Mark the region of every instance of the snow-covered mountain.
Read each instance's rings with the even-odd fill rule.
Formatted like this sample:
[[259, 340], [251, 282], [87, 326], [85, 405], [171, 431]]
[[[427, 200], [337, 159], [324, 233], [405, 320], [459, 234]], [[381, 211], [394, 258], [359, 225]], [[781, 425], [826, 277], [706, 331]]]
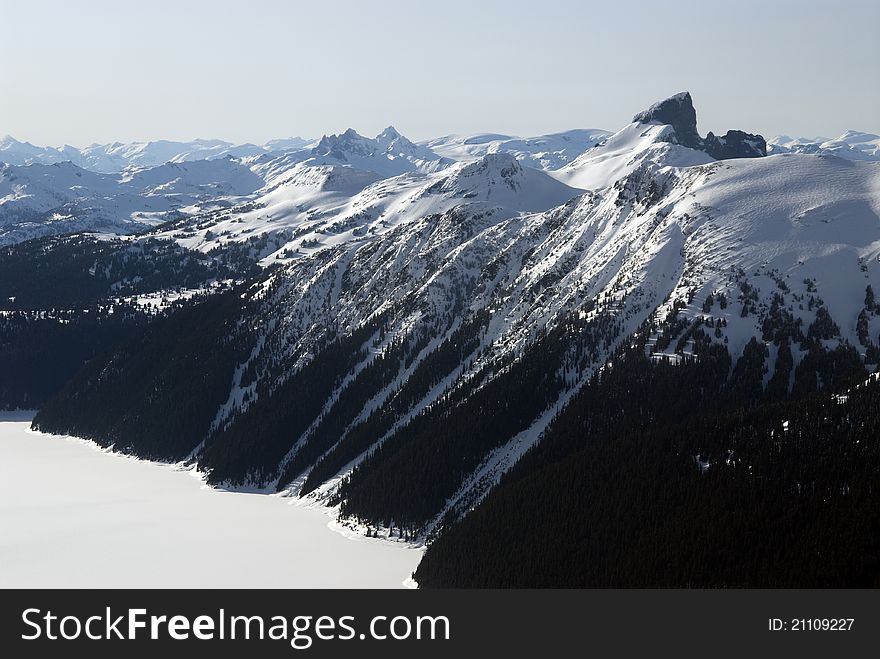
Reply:
[[[315, 249], [368, 232], [381, 233], [402, 220], [477, 200], [515, 212], [546, 210], [580, 190], [600, 190], [638, 169], [691, 166], [727, 158], [796, 152], [834, 155], [859, 160], [875, 159], [880, 137], [850, 130], [838, 139], [819, 142], [783, 137], [772, 140], [767, 150], [763, 138], [738, 131], [700, 137], [690, 94], [682, 93], [651, 106], [618, 132], [585, 129], [525, 139], [493, 134], [443, 137], [416, 144], [390, 126], [372, 139], [351, 129], [310, 144], [299, 138], [275, 140], [262, 146], [236, 145], [218, 140], [97, 145], [83, 149], [38, 147], [6, 138], [0, 142], [0, 160], [34, 164], [35, 170], [5, 168], [6, 176], [18, 180], [14, 187], [8, 181], [0, 205], [1, 241], [7, 244], [43, 234], [76, 231], [128, 233], [189, 214], [196, 218], [202, 232], [177, 227], [184, 245], [209, 250], [219, 245], [260, 239], [263, 264], [302, 254], [302, 243]], [[529, 180], [525, 189], [515, 189], [523, 180], [497, 186], [511, 156], [518, 165], [517, 178]], [[69, 181], [42, 168], [46, 162], [63, 166], [54, 172], [71, 172]], [[492, 180], [465, 182], [479, 171], [498, 173]], [[181, 178], [173, 168], [174, 164], [192, 163]], [[561, 186], [532, 171], [548, 172]]]
[[15, 165], [26, 165], [35, 163], [44, 164], [51, 164], [64, 161], [81, 162], [82, 158], [79, 149], [68, 145], [59, 148], [35, 146], [27, 142], [20, 142], [8, 134], [0, 140], [0, 162]]
[[164, 164], [153, 168], [131, 168], [115, 174], [102, 174], [83, 169], [69, 161], [21, 166], [0, 164], [0, 245], [13, 243], [39, 236], [77, 231], [128, 234], [140, 231], [186, 212], [193, 212], [202, 204], [214, 205], [231, 203], [231, 199], [253, 193], [264, 185], [264, 180], [237, 160], [223, 159]]
[[[739, 131], [700, 137], [690, 94], [678, 94], [653, 106], [558, 169], [541, 172], [513, 151], [471, 152], [461, 163], [443, 163], [439, 144], [414, 146], [389, 128], [374, 140], [350, 131], [323, 139], [312, 151], [244, 160], [266, 185], [239, 203], [194, 213], [158, 230], [156, 235], [212, 255], [239, 249], [268, 268], [211, 307], [212, 321], [185, 321], [148, 338], [150, 355], [170, 354], [179, 342], [200, 347], [175, 359], [180, 384], [163, 403], [145, 382], [167, 382], [162, 359], [147, 368], [128, 353], [112, 356], [112, 368], [100, 364], [41, 414], [36, 424], [43, 429], [81, 434], [152, 457], [196, 460], [214, 483], [308, 495], [336, 506], [359, 529], [393, 528], [422, 537], [470, 509], [528, 449], [534, 445], [572, 397], [612, 363], [616, 349], [645, 342], [644, 357], [672, 362], [696, 359], [710, 348], [728, 355], [732, 369], [757, 374], [759, 388], [773, 380], [787, 392], [796, 385], [809, 392], [829, 382], [829, 360], [873, 369], [880, 354], [880, 310], [871, 293], [880, 286], [880, 164], [802, 152], [766, 157], [763, 137]], [[234, 355], [212, 375], [207, 399], [204, 365], [219, 353]], [[181, 396], [190, 396], [186, 433], [173, 424]], [[135, 403], [110, 412], [119, 396]], [[141, 391], [153, 392], [143, 407], [138, 402]], [[128, 398], [129, 377], [139, 383]]]
[[569, 164], [552, 173], [557, 179], [575, 187], [594, 190], [607, 187], [640, 167], [650, 166], [656, 169], [670, 166], [683, 167], [708, 163], [715, 160], [703, 151], [690, 148], [677, 143], [675, 129], [670, 125], [633, 122], [584, 153]]
[[339, 164], [348, 165], [358, 169], [375, 172], [386, 177], [416, 171], [425, 173], [440, 170], [454, 162], [450, 159], [441, 157], [430, 149], [413, 143], [398, 133], [393, 127], [389, 126], [374, 139], [366, 138], [350, 128], [340, 135], [325, 135], [311, 152], [307, 162], [315, 164]]
[[253, 168], [264, 173], [269, 182], [256, 198], [239, 207], [203, 215], [195, 215], [188, 221], [176, 223], [162, 234], [188, 247], [208, 251], [224, 245], [261, 244], [252, 254], [265, 264], [282, 262], [352, 241], [364, 241], [389, 232], [400, 224], [415, 221], [459, 207], [467, 207], [469, 213], [492, 212], [496, 218], [551, 208], [579, 195], [580, 191], [554, 179], [545, 172], [524, 167], [510, 154], [489, 154], [476, 161], [455, 163], [431, 173], [412, 171], [383, 179], [372, 167], [377, 158], [383, 167], [389, 161], [372, 150], [374, 140], [356, 139], [358, 145], [366, 144], [366, 155], [357, 155], [350, 139], [345, 162], [353, 162], [360, 166], [322, 163], [342, 162], [340, 153], [334, 158], [313, 157], [287, 168], [288, 157], [281, 158], [286, 165], [278, 170], [274, 162], [261, 162]]
[[189, 142], [179, 142], [160, 140], [140, 143], [99, 145], [93, 145], [81, 150], [83, 167], [102, 172], [114, 172], [121, 171], [129, 167], [153, 167], [172, 162], [183, 162], [222, 158], [229, 156], [237, 158], [265, 153], [268, 148], [249, 144], [236, 145], [220, 140], [196, 140]]
[[680, 167], [702, 164], [718, 159], [763, 157], [766, 153], [766, 144], [763, 137], [733, 130], [722, 137], [709, 133], [705, 139], [698, 134], [696, 113], [690, 94], [684, 91], [658, 103], [633, 117], [632, 123], [588, 150], [569, 164], [555, 172], [554, 176], [571, 185], [585, 189], [596, 189], [608, 186], [636, 169], [649, 166], [655, 169], [670, 166]]
[[[368, 161], [384, 175], [401, 173], [415, 169], [421, 171], [435, 171], [457, 161], [475, 160], [492, 153], [511, 153], [524, 165], [543, 170], [558, 169], [609, 135], [607, 131], [596, 129], [579, 129], [528, 138], [494, 134], [450, 135], [414, 144], [390, 125], [372, 141], [359, 135], [352, 128], [340, 135], [325, 135], [323, 147], [309, 155], [320, 158], [344, 156], [349, 163], [351, 157], [378, 157], [380, 161]], [[221, 140], [194, 140], [187, 142], [160, 140], [146, 142], [95, 144], [82, 148], [66, 145], [62, 147], [41, 147], [6, 136], [0, 140], [0, 162], [16, 165], [43, 164], [70, 161], [84, 169], [102, 173], [115, 173], [132, 166], [151, 167], [170, 162], [180, 162], [228, 157], [251, 158], [266, 155], [270, 157], [289, 152], [306, 152], [317, 148], [319, 142], [297, 137], [271, 140], [262, 145], [232, 143]], [[382, 163], [381, 159], [406, 161], [414, 165]], [[300, 153], [297, 159], [302, 160], [308, 157], [305, 153]]]
[[[350, 419], [352, 434], [378, 404], [390, 405], [401, 385], [465, 324], [481, 322], [477, 340], [458, 364], [389, 430], [389, 437], [404, 431], [419, 410], [438, 402], [447, 388], [468, 392], [474, 383], [493, 379], [496, 368], [530, 349], [543, 333], [578, 318], [594, 329], [611, 323], [606, 344], [584, 361], [563, 364], [573, 392], [604, 364], [610, 350], [646, 322], [654, 322], [651, 353], [678, 359], [692, 350], [695, 329], [710, 326], [713, 337], [737, 359], [750, 339], [768, 337], [768, 377], [774, 373], [778, 347], [771, 340], [777, 323], [806, 329], [818, 326], [824, 308], [838, 327], [827, 334], [829, 345], [871, 346], [880, 330], [880, 318], [870, 312], [866, 334], [858, 331], [867, 286], [880, 287], [880, 218], [880, 170], [876, 165], [796, 155], [770, 159], [740, 159], [686, 167], [639, 168], [601, 191], [581, 196], [547, 213], [509, 217], [455, 210], [403, 224], [365, 245], [338, 245], [320, 258], [297, 260], [251, 292], [266, 315], [258, 323], [270, 329], [257, 344], [270, 347], [273, 363], [285, 349], [292, 364], [308, 361], [325, 327], [335, 326], [344, 337], [385, 313], [386, 332], [332, 392], [324, 408], [326, 414], [380, 354], [389, 357], [395, 344], [420, 346], [424, 331], [430, 339], [387, 385], [370, 391], [371, 404]], [[565, 393], [489, 453], [460, 481], [436, 516], [474, 501], [533, 443], [566, 399]], [[316, 492], [332, 495], [341, 478], [367, 457], [368, 448], [344, 461], [345, 431], [338, 449], [328, 443], [321, 472], [331, 477]], [[320, 438], [320, 418], [289, 446], [290, 453], [268, 483], [284, 487], [298, 472], [283, 467]], [[260, 390], [259, 375], [247, 387], [233, 387], [226, 411], [231, 415]], [[810, 348], [791, 345], [795, 366], [805, 360]], [[268, 357], [261, 348], [248, 359], [248, 371]], [[264, 484], [265, 471], [244, 472]], [[293, 480], [295, 492], [305, 481]]]
[[[156, 142], [91, 148], [80, 152], [53, 152], [7, 140], [8, 149], [0, 154], [18, 154], [27, 165], [2, 165], [4, 186], [0, 191], [0, 242], [7, 244], [46, 234], [80, 231], [131, 233], [179, 216], [236, 204], [251, 209], [272, 205], [285, 220], [269, 229], [292, 223], [289, 208], [299, 209], [292, 219], [301, 220], [308, 209], [310, 219], [329, 216], [345, 206], [357, 213], [366, 202], [352, 198], [366, 186], [385, 178], [406, 174], [417, 176], [413, 182], [398, 182], [404, 190], [412, 183], [417, 185], [424, 174], [440, 172], [456, 163], [412, 142], [390, 127], [374, 139], [362, 137], [351, 129], [340, 135], [326, 136], [312, 148], [299, 139], [276, 141], [269, 146], [283, 151], [245, 145], [239, 148], [220, 141], [198, 141], [191, 143]], [[75, 161], [84, 162], [94, 169], [107, 169], [113, 173], [101, 173], [79, 166]], [[141, 163], [161, 162], [145, 167]]]

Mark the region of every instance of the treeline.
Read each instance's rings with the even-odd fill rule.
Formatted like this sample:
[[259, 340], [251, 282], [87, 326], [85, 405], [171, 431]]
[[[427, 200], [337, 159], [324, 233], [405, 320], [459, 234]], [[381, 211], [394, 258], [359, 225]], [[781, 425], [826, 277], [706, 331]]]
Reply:
[[[438, 346], [424, 357], [389, 398], [341, 435], [341, 439], [314, 465], [304, 482], [301, 494], [308, 494], [384, 437], [396, 423], [400, 421], [428, 396], [433, 388], [454, 374], [456, 370], [468, 366], [468, 358], [472, 359], [480, 346], [489, 318], [489, 313], [482, 311], [465, 320]], [[279, 482], [280, 487], [297, 473], [289, 468], [285, 476]], [[412, 365], [404, 363], [406, 369]]]
[[108, 358], [116, 348], [140, 333], [153, 316], [188, 304], [181, 298], [165, 297], [139, 303], [135, 296], [162, 291], [170, 294], [185, 288], [198, 288], [210, 281], [234, 277], [237, 271], [222, 262], [168, 241], [153, 238], [101, 239], [85, 234], [39, 238], [0, 248], [0, 408], [39, 408], [89, 361]]
[[104, 358], [91, 361], [40, 409], [33, 422], [34, 429], [57, 434], [70, 434], [94, 440], [100, 444], [153, 459], [178, 460], [187, 456], [205, 437], [220, 406], [227, 398], [234, 369], [250, 354], [254, 339], [247, 325], [239, 322], [248, 312], [248, 302], [242, 298], [243, 286], [211, 296], [197, 304], [185, 305], [171, 313], [157, 317], [135, 336]]
[[0, 249], [0, 309], [18, 310], [83, 309], [109, 299], [173, 289], [198, 287], [208, 281], [234, 278], [238, 272], [220, 261], [193, 250], [186, 249], [171, 241], [152, 238], [101, 240], [85, 233], [66, 236], [42, 237]]
[[[345, 436], [347, 428], [369, 404], [372, 399], [377, 396], [394, 381], [426, 345], [431, 335], [422, 329], [413, 336], [392, 341], [384, 350], [358, 372], [351, 383], [343, 390], [330, 408], [319, 418], [315, 428], [287, 465], [278, 485], [282, 487], [283, 483], [308, 469]], [[303, 493], [310, 491], [304, 486]]]
[[566, 370], [598, 354], [599, 346], [606, 346], [620, 331], [619, 321], [610, 315], [600, 315], [588, 322], [576, 315], [539, 337], [519, 359], [487, 363], [481, 372], [461, 383], [390, 436], [367, 456], [341, 483], [336, 500], [341, 503], [340, 514], [374, 526], [395, 528], [405, 537], [420, 534], [489, 453], [529, 427], [546, 409], [553, 406], [567, 386]]
[[268, 486], [275, 482], [280, 490], [301, 474], [309, 472], [300, 493], [308, 493], [371, 445], [428, 392], [429, 388], [460, 364], [463, 357], [476, 349], [487, 318], [485, 314], [463, 324], [423, 360], [383, 404], [376, 406], [366, 420], [355, 422], [377, 397], [414, 365], [416, 359], [440, 331], [433, 320], [425, 318], [410, 334], [400, 337], [387, 336], [388, 322], [393, 310], [389, 310], [365, 323], [348, 335], [336, 336], [332, 331], [307, 364], [282, 381], [275, 389], [258, 391], [256, 398], [226, 426], [210, 436], [199, 462], [209, 473], [209, 483]]
[[367, 323], [349, 335], [330, 339], [311, 361], [287, 379], [274, 391], [260, 397], [226, 427], [211, 437], [200, 458], [200, 465], [208, 471], [210, 483], [255, 484], [266, 485], [277, 477], [279, 465], [298, 439], [319, 415], [328, 399], [344, 378], [366, 355], [368, 341], [376, 335], [385, 324], [385, 316], [380, 316]]
[[[724, 377], [728, 357], [716, 349], [680, 365], [649, 362], [640, 345], [617, 356], [615, 363], [584, 388], [548, 429], [546, 437], [516, 465], [477, 508], [445, 529], [428, 549], [415, 575], [421, 587], [877, 587], [880, 583], [880, 386], [876, 382], [839, 397], [830, 389], [775, 402], [772, 393], [755, 395], [754, 378], [763, 371], [763, 349], [755, 342], [740, 361], [731, 381]], [[837, 374], [848, 385], [867, 376], [863, 368]], [[823, 362], [804, 370], [806, 379], [841, 356], [830, 352]]]

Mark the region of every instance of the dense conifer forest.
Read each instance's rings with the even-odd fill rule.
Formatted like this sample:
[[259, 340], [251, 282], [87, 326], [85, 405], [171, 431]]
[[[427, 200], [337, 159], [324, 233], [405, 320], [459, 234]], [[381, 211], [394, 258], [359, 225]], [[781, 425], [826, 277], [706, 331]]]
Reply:
[[241, 303], [239, 291], [235, 289], [209, 297], [199, 304], [186, 305], [149, 323], [144, 330], [106, 357], [90, 362], [40, 409], [33, 422], [34, 427], [45, 432], [74, 435], [95, 440], [100, 444], [154, 459], [181, 460], [206, 435], [220, 405], [225, 399], [233, 371], [251, 347], [246, 332], [240, 331], [235, 322]]
[[[772, 392], [754, 397], [747, 381], [760, 382], [761, 361], [744, 357], [737, 380], [725, 381], [728, 359], [722, 351], [685, 364], [650, 363], [638, 349], [621, 355], [587, 386], [559, 416], [542, 441], [503, 478], [499, 487], [462, 520], [450, 523], [429, 548], [414, 577], [424, 587], [877, 587], [880, 583], [880, 384], [875, 379], [861, 386], [801, 395], [774, 402]], [[865, 373], [849, 372], [850, 386], [864, 380]]]
[[[126, 240], [97, 238], [88, 234], [39, 238], [0, 249], [0, 409], [36, 409], [60, 390], [63, 385], [91, 360], [108, 356], [117, 348], [140, 333], [153, 318], [205, 297], [208, 291], [200, 292], [206, 285], [236, 276], [236, 271], [220, 262], [167, 241], [144, 237]], [[188, 288], [189, 297], [177, 295]]]
[[88, 361], [101, 356], [132, 337], [149, 321], [148, 315], [131, 308], [117, 308], [113, 313], [95, 307], [82, 310], [66, 310], [49, 314], [41, 312], [8, 312], [0, 315], [0, 409], [36, 409], [59, 390]]

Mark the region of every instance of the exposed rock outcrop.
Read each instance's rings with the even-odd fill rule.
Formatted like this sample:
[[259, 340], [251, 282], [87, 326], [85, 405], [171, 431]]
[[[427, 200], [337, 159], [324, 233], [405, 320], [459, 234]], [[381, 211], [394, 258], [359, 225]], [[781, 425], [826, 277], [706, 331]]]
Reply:
[[659, 123], [673, 126], [677, 143], [690, 148], [704, 151], [715, 159], [750, 158], [767, 156], [766, 140], [760, 135], [752, 134], [737, 130], [730, 130], [723, 136], [717, 136], [710, 132], [705, 139], [701, 138], [697, 129], [696, 111], [689, 92], [681, 92], [655, 104], [634, 116], [633, 122], [642, 123]]
[[760, 135], [752, 134], [737, 130], [729, 130], [724, 137], [715, 136], [712, 132], [708, 133], [704, 141], [705, 146], [704, 150], [711, 156], [717, 159], [746, 158], [767, 156], [767, 141]]
[[682, 92], [656, 103], [649, 108], [635, 115], [632, 122], [641, 123], [650, 123], [654, 122], [670, 125], [674, 128], [679, 143], [690, 148], [703, 149], [703, 141], [697, 130], [696, 112], [689, 92]]

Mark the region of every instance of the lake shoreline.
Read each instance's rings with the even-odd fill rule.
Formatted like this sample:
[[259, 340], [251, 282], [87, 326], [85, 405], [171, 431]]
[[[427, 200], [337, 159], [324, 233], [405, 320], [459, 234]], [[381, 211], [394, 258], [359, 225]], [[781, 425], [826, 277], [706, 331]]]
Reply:
[[[117, 452], [84, 438], [48, 435], [29, 429], [33, 411], [0, 412], [0, 525], [12, 531], [0, 539], [0, 587], [291, 587], [413, 587], [411, 576], [424, 550], [405, 544], [340, 532], [329, 508], [272, 494], [251, 494], [209, 487], [195, 467], [154, 462]], [[26, 483], [45, 483], [29, 495]], [[109, 508], [117, 515], [107, 517]]]

